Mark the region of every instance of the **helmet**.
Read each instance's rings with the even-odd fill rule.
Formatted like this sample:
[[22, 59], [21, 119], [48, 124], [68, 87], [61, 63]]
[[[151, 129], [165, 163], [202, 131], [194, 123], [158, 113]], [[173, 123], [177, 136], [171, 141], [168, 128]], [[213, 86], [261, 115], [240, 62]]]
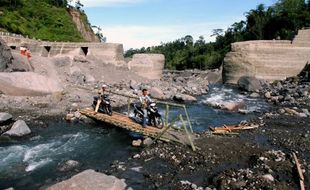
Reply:
[[102, 88], [106, 88], [107, 86], [108, 85], [104, 84], [103, 83]]

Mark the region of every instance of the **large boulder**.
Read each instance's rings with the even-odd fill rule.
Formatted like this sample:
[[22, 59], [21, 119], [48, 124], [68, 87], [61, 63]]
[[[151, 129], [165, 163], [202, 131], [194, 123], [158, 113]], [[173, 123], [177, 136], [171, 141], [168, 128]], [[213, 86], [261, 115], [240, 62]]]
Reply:
[[9, 71], [18, 72], [23, 72], [32, 71], [33, 69], [33, 67], [27, 57], [27, 56], [22, 55], [18, 52], [12, 52], [13, 60], [12, 59], [12, 64], [8, 69]]
[[57, 78], [52, 78], [41, 75], [36, 73], [30, 72], [14, 72], [12, 73], [0, 73], [0, 88], [1, 92], [7, 95], [20, 96], [37, 96], [51, 94], [56, 92], [60, 92], [62, 91], [62, 87]]
[[20, 137], [31, 133], [31, 130], [30, 129], [25, 122], [26, 121], [20, 120], [19, 120], [15, 122], [10, 130], [4, 133], [3, 135], [14, 136]]
[[12, 115], [8, 113], [2, 112], [0, 112], [0, 124], [4, 123], [12, 119]]
[[86, 170], [74, 176], [69, 179], [56, 184], [49, 187], [47, 190], [122, 190], [126, 188], [126, 184], [121, 180], [113, 176], [109, 176], [102, 173], [96, 172], [93, 170]]
[[244, 109], [246, 106], [244, 102], [226, 102], [222, 103], [219, 107], [221, 108], [219, 109], [230, 111], [238, 111], [240, 109]]
[[223, 82], [222, 79], [222, 66], [220, 69], [216, 69], [207, 73], [207, 79], [210, 84], [219, 84]]
[[150, 93], [151, 97], [158, 99], [164, 99], [165, 97], [165, 96], [162, 90], [156, 87], [153, 87], [150, 89]]
[[243, 89], [243, 90], [251, 92], [255, 92], [259, 91], [262, 87], [260, 80], [257, 79], [257, 78], [249, 76], [243, 76], [238, 80], [238, 84], [239, 88]]
[[6, 70], [12, 63], [13, 58], [9, 47], [6, 44], [2, 38], [0, 38], [0, 72], [2, 72]]
[[198, 100], [194, 97], [189, 95], [183, 94], [176, 94], [175, 96], [174, 94], [173, 100], [180, 102], [194, 102]]

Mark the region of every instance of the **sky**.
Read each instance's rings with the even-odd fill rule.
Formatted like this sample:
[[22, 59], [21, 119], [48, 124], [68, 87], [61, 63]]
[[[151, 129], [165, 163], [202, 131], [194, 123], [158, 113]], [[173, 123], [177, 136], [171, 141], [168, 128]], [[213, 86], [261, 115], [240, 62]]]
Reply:
[[250, 10], [256, 8], [259, 3], [269, 6], [275, 3], [275, 0], [80, 0], [91, 24], [101, 27], [103, 35], [107, 38], [107, 42], [112, 43], [122, 43], [125, 49], [147, 47], [158, 45], [162, 42], [164, 43], [173, 41], [181, 38], [187, 35], [192, 35], [196, 41], [199, 36], [203, 36], [207, 42], [214, 41], [214, 37], [210, 37], [213, 29], [226, 29], [235, 22], [238, 22], [245, 19], [245, 13]]

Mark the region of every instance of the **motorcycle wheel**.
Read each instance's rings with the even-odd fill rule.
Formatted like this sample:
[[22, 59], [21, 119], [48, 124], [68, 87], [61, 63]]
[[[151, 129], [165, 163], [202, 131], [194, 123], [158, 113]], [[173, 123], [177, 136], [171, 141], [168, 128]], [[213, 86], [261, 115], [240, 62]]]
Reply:
[[162, 117], [156, 117], [155, 120], [155, 127], [160, 128], [158, 129], [162, 129], [164, 127], [164, 123]]
[[109, 106], [105, 106], [106, 112], [109, 116], [112, 116], [112, 108], [109, 104]]
[[136, 120], [134, 121], [140, 124], [144, 123], [143, 122], [143, 115], [141, 115], [141, 113], [135, 109], [133, 111], [133, 117], [134, 115], [133, 119]]

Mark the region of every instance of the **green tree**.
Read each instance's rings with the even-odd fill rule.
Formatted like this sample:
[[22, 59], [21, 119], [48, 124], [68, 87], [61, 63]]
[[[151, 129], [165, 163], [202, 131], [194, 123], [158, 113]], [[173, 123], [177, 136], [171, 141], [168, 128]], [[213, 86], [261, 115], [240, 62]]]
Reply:
[[250, 38], [258, 40], [260, 40], [264, 39], [264, 28], [266, 24], [269, 20], [271, 15], [271, 10], [267, 11], [266, 12], [265, 7], [263, 4], [259, 4], [257, 7], [257, 9], [253, 9], [248, 12], [246, 16], [247, 20], [247, 31], [249, 32]]

